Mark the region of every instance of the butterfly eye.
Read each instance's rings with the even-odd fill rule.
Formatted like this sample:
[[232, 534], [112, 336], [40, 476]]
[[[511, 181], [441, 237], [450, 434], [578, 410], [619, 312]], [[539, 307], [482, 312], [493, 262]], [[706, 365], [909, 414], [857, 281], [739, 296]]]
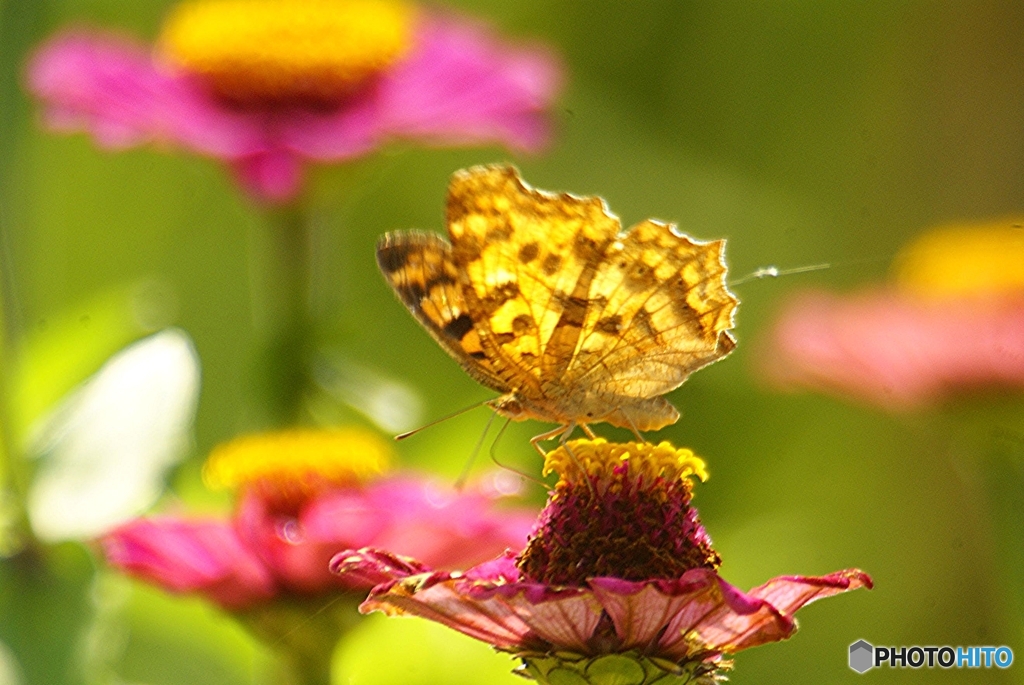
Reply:
[[516, 397], [507, 395], [498, 398], [488, 403], [496, 412], [508, 417], [513, 417], [521, 415], [524, 411], [522, 404]]

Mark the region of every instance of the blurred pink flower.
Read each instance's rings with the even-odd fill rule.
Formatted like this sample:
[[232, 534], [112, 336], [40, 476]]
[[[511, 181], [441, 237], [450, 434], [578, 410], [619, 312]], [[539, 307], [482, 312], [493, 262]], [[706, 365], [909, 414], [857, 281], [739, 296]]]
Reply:
[[[498, 509], [498, 495], [481, 489], [459, 492], [413, 476], [391, 476], [364, 483], [316, 482], [310, 488], [310, 462], [293, 464], [305, 485], [301, 491], [286, 483], [276, 491], [265, 476], [280, 465], [261, 464], [260, 448], [279, 447], [281, 463], [296, 454], [281, 442], [309, 440], [309, 435], [298, 432], [259, 437], [265, 444], [228, 443], [228, 462], [247, 457], [252, 463], [239, 468], [261, 471], [262, 481], [243, 486], [237, 513], [231, 520], [190, 519], [165, 516], [133, 520], [108, 534], [101, 543], [110, 564], [175, 592], [196, 592], [227, 608], [240, 609], [272, 599], [282, 593], [306, 595], [336, 591], [364, 592], [373, 585], [356, 579], [343, 579], [329, 571], [329, 560], [338, 550], [367, 546], [386, 546], [428, 559], [433, 565], [448, 569], [484, 560], [511, 546], [522, 546], [535, 519], [532, 511]], [[208, 465], [224, 454], [215, 452]], [[352, 436], [345, 434], [342, 439], [352, 442]]]
[[[745, 593], [726, 583], [716, 572], [719, 560], [690, 502], [690, 475], [704, 476], [703, 463], [687, 450], [676, 450], [667, 443], [615, 445], [599, 440], [569, 442], [573, 457], [562, 447], [548, 455], [547, 468], [561, 475], [526, 549], [517, 556], [509, 553], [461, 573], [432, 570], [428, 564], [375, 549], [344, 552], [333, 559], [331, 567], [344, 576], [378, 584], [360, 610], [415, 615], [434, 620], [522, 658], [525, 674], [547, 684], [551, 668], [578, 670], [581, 676], [601, 656], [618, 655], [614, 668], [651, 676], [652, 670], [686, 675], [701, 683], [713, 683], [729, 665], [722, 656], [789, 637], [797, 630], [793, 613], [811, 601], [873, 584], [869, 576], [859, 570], [846, 570], [820, 577], [783, 576]], [[623, 682], [642, 682], [636, 676]]]
[[807, 388], [848, 396], [890, 409], [903, 410], [923, 406], [962, 390], [992, 386], [1024, 389], [1024, 231], [1016, 220], [1000, 220], [989, 224], [941, 227], [925, 234], [904, 248], [894, 264], [894, 285], [841, 296], [818, 291], [802, 293], [784, 305], [757, 357], [762, 373], [775, 384], [787, 388]]
[[226, 608], [239, 608], [273, 597], [276, 590], [273, 574], [255, 552], [246, 547], [231, 524], [227, 521], [156, 517], [136, 519], [120, 526], [102, 539], [103, 549], [108, 562], [134, 576], [142, 578], [173, 592], [198, 592]]
[[[395, 31], [359, 17], [345, 24], [345, 16], [331, 15], [334, 5], [313, 4], [314, 14], [294, 19], [296, 5], [282, 5], [271, 18], [289, 25], [278, 28], [265, 41], [279, 40], [280, 45], [241, 45], [245, 57], [229, 56], [205, 25], [192, 32], [213, 45], [201, 44], [196, 68], [176, 54], [166, 34], [156, 53], [126, 38], [81, 28], [59, 34], [38, 49], [28, 65], [28, 89], [43, 102], [46, 122], [57, 131], [87, 130], [102, 147], [118, 149], [149, 142], [166, 143], [228, 162], [239, 181], [257, 197], [270, 202], [288, 202], [300, 192], [306, 162], [340, 162], [368, 154], [392, 139], [407, 139], [430, 145], [472, 145], [498, 142], [529, 152], [543, 147], [550, 136], [546, 112], [560, 87], [560, 69], [551, 54], [542, 48], [508, 46], [480, 24], [449, 14], [409, 10], [398, 5]], [[311, 23], [316, 30], [344, 30], [355, 46], [341, 51], [329, 35], [313, 35], [326, 55], [304, 55], [307, 44], [294, 38]], [[222, 39], [233, 49], [244, 33], [232, 23], [225, 23]], [[391, 40], [387, 53], [364, 55], [383, 30]], [[339, 1], [337, 13], [363, 11], [365, 3]], [[251, 60], [226, 77], [215, 70]], [[353, 64], [343, 63], [348, 52], [358, 53]], [[189, 35], [187, 49], [194, 50], [196, 41]], [[222, 20], [245, 23], [246, 16]], [[407, 20], [409, 36], [401, 33]]]
[[889, 291], [873, 290], [846, 296], [818, 292], [804, 293], [787, 304], [778, 317], [761, 358], [765, 374], [779, 385], [834, 392], [892, 409], [906, 409], [924, 405], [959, 388], [991, 385], [1024, 388], [1024, 296], [994, 300], [923, 301]]

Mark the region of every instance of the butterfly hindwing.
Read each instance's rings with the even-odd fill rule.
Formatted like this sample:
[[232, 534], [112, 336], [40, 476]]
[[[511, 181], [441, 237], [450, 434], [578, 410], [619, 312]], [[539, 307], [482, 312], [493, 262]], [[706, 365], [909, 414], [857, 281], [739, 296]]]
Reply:
[[701, 243], [675, 232], [670, 225], [648, 220], [637, 225], [607, 249], [593, 281], [590, 294], [591, 307], [572, 367], [575, 373], [566, 383], [585, 383], [597, 392], [633, 397], [649, 398], [666, 393], [682, 384], [690, 373], [730, 353], [736, 344], [729, 333], [737, 300], [725, 287], [724, 241]]

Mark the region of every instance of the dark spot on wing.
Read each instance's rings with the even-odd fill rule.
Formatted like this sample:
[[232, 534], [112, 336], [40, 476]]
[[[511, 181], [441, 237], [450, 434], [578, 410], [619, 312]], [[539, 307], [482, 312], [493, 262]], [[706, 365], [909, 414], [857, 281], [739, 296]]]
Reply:
[[414, 304], [418, 307], [425, 296], [427, 292], [423, 283], [410, 281], [399, 284], [396, 284], [395, 288], [404, 302]]
[[483, 301], [488, 311], [493, 313], [508, 301], [517, 297], [521, 294], [518, 284], [514, 281], [510, 281], [499, 285], [487, 294]]
[[512, 322], [512, 328], [514, 333], [521, 335], [537, 327], [532, 317], [526, 314], [522, 314], [515, 317]]
[[620, 316], [616, 314], [599, 320], [596, 325], [596, 330], [609, 334], [617, 334], [621, 331], [622, 325], [622, 321]]
[[443, 327], [442, 331], [446, 336], [455, 340], [461, 340], [474, 327], [474, 323], [468, 314], [463, 313], [450, 321]]
[[380, 268], [384, 273], [389, 275], [401, 269], [408, 263], [408, 259], [412, 246], [410, 243], [400, 242], [394, 242], [385, 238], [379, 244], [377, 251], [377, 261]]
[[639, 286], [647, 286], [653, 283], [654, 279], [654, 275], [653, 270], [642, 261], [638, 259], [628, 270], [626, 274], [627, 282], [634, 287]]
[[557, 325], [561, 326], [566, 325], [570, 326], [581, 327], [585, 319], [589, 301], [585, 298], [576, 296], [568, 296], [562, 295], [560, 298], [556, 293], [556, 300], [563, 306], [563, 311]]
[[535, 242], [530, 242], [522, 247], [519, 252], [518, 257], [519, 261], [523, 264], [528, 264], [537, 258], [539, 251], [539, 245]]
[[650, 314], [646, 310], [642, 308], [637, 311], [632, 320], [632, 323], [636, 325], [641, 331], [644, 336], [648, 338], [657, 339], [658, 335], [656, 330], [652, 327]]
[[573, 244], [573, 248], [574, 254], [587, 263], [591, 262], [596, 258], [598, 251], [598, 243], [587, 236], [581, 230], [575, 237]]
[[557, 254], [549, 253], [544, 259], [541, 267], [544, 274], [549, 276], [554, 274], [561, 266], [562, 260]]
[[692, 334], [703, 337], [706, 333], [702, 322], [699, 313], [691, 307], [685, 298], [674, 298], [671, 300], [673, 313], [683, 321]]

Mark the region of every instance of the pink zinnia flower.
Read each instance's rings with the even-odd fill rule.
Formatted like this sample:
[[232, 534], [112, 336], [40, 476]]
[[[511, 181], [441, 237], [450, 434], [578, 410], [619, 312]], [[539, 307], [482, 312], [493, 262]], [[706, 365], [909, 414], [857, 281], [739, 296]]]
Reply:
[[232, 486], [241, 489], [239, 508], [233, 520], [163, 516], [131, 521], [103, 538], [107, 559], [115, 566], [175, 592], [196, 592], [231, 610], [248, 609], [283, 595], [314, 596], [334, 592], [364, 593], [373, 584], [329, 573], [328, 561], [340, 549], [366, 545], [383, 546], [421, 556], [442, 567], [453, 568], [487, 559], [510, 545], [522, 544], [533, 521], [532, 514], [496, 509], [497, 494], [480, 489], [459, 493], [417, 477], [380, 475], [389, 455], [387, 445], [371, 434], [351, 429], [334, 431], [293, 431], [242, 438], [217, 448], [208, 462], [205, 473], [212, 486]]
[[546, 112], [560, 86], [560, 71], [551, 55], [541, 48], [508, 46], [481, 25], [456, 16], [378, 0], [195, 0], [179, 5], [170, 15], [154, 50], [125, 38], [90, 30], [72, 30], [55, 36], [38, 50], [28, 66], [28, 87], [44, 104], [47, 124], [58, 130], [89, 130], [101, 146], [117, 149], [149, 142], [166, 143], [229, 162], [240, 182], [260, 199], [277, 202], [292, 200], [300, 190], [305, 162], [338, 162], [365, 155], [393, 138], [439, 145], [470, 145], [496, 142], [529, 152], [544, 146], [549, 134]]
[[1024, 229], [1018, 221], [1006, 220], [985, 225], [944, 227], [926, 234], [903, 250], [895, 265], [895, 286], [874, 288], [847, 296], [818, 292], [801, 293], [784, 307], [759, 358], [766, 375], [779, 386], [811, 388], [848, 396], [891, 409], [907, 409], [922, 406], [965, 389], [993, 386], [1024, 389]]
[[420, 562], [378, 550], [348, 551], [335, 558], [331, 566], [344, 576], [379, 582], [360, 610], [423, 616], [519, 656], [523, 662], [522, 673], [541, 682], [605, 682], [592, 676], [599, 671], [613, 678], [607, 682], [654, 682], [664, 674], [693, 678], [694, 682], [714, 683], [729, 665], [723, 655], [790, 637], [797, 628], [792, 614], [811, 601], [860, 587], [871, 587], [871, 579], [859, 570], [847, 570], [820, 577], [780, 576], [746, 594], [724, 581], [716, 572], [720, 560], [692, 505], [689, 476], [705, 477], [704, 463], [688, 450], [678, 450], [667, 443], [617, 445], [600, 439], [573, 441], [549, 454], [545, 468], [561, 475], [526, 548], [517, 555], [509, 553], [461, 573], [434, 570]]

